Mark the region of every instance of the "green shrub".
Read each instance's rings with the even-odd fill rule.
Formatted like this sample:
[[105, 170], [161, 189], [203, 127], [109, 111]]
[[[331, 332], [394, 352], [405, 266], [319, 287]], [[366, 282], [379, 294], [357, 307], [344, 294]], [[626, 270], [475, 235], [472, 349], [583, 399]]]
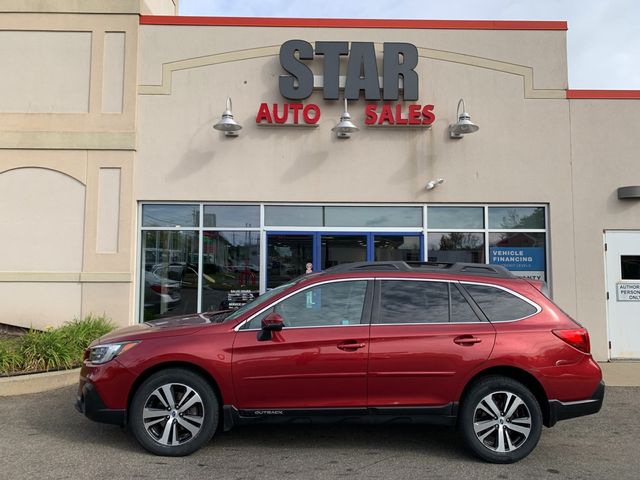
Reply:
[[92, 341], [111, 331], [114, 327], [106, 317], [89, 315], [82, 320], [76, 319], [58, 328], [44, 331], [31, 330], [21, 337], [0, 341], [0, 375], [22, 372], [72, 368], [81, 364], [84, 350]]
[[77, 361], [74, 356], [72, 347], [61, 334], [59, 329], [42, 331], [31, 330], [21, 338], [20, 352], [22, 353], [24, 370], [47, 370], [59, 368], [71, 368]]
[[57, 330], [65, 341], [72, 347], [75, 357], [82, 359], [82, 355], [85, 348], [94, 340], [102, 336], [111, 331], [114, 327], [106, 317], [102, 316], [87, 315], [83, 320], [76, 319], [65, 324]]
[[13, 372], [22, 370], [22, 357], [18, 350], [18, 344], [19, 338], [11, 338], [13, 339], [0, 340], [0, 374]]

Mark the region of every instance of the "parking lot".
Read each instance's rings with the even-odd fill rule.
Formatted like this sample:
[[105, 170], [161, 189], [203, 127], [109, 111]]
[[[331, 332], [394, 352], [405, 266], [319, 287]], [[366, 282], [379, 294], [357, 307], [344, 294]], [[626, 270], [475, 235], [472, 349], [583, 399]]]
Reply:
[[568, 479], [637, 479], [640, 468], [640, 387], [608, 388], [603, 409], [598, 415], [561, 422], [554, 428], [544, 430], [540, 444], [528, 458], [515, 465], [492, 465], [481, 462], [470, 456], [453, 430], [444, 427], [339, 425], [335, 426], [272, 426], [244, 427], [220, 434], [205, 448], [189, 457], [179, 458], [156, 457], [145, 452], [127, 432], [116, 426], [93, 423], [76, 412], [72, 405], [76, 388], [69, 387], [40, 394], [0, 398], [0, 417], [2, 421], [0, 440], [0, 469], [2, 479], [52, 478], [61, 479], [89, 478], [216, 479], [332, 479], [336, 478], [405, 479], [473, 478], [528, 479], [547, 478]]

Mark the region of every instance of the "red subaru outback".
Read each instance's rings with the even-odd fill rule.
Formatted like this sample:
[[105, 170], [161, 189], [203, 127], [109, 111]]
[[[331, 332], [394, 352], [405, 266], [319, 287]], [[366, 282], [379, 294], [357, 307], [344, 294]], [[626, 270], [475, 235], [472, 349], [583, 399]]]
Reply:
[[78, 392], [76, 408], [92, 420], [127, 425], [144, 448], [158, 455], [189, 455], [209, 441], [216, 431], [253, 423], [306, 421], [313, 422], [342, 421], [388, 423], [407, 421], [457, 426], [472, 452], [489, 462], [508, 463], [522, 459], [536, 447], [543, 425], [550, 427], [560, 420], [599, 412], [604, 394], [601, 370], [591, 356], [588, 333], [545, 296], [543, 284], [516, 277], [502, 267], [490, 265], [382, 262], [346, 264], [300, 278], [266, 293], [240, 309], [159, 320], [121, 329], [102, 337], [86, 350]]

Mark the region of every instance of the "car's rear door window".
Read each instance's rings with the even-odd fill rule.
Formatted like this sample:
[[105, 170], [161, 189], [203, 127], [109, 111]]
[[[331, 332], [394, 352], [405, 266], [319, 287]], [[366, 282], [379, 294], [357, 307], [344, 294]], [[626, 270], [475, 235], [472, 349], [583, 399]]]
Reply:
[[410, 324], [447, 323], [451, 322], [462, 323], [477, 322], [481, 320], [454, 283], [448, 282], [408, 280], [381, 280], [379, 289], [378, 312], [376, 323], [387, 324]]
[[510, 321], [521, 319], [535, 314], [538, 310], [534, 305], [506, 291], [499, 288], [486, 285], [463, 283], [462, 285], [489, 320], [493, 322]]
[[452, 284], [449, 284], [450, 288], [450, 321], [453, 323], [463, 323], [476, 322], [480, 321], [479, 317], [476, 314], [456, 285]]
[[434, 282], [403, 280], [384, 280], [379, 283], [381, 287], [379, 304], [378, 323], [388, 324], [399, 323], [449, 323], [449, 297], [448, 284], [444, 282]]

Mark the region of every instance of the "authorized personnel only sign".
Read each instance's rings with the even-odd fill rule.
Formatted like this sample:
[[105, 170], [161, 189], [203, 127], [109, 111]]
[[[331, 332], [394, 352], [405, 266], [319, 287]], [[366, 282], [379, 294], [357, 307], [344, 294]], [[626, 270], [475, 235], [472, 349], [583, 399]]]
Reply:
[[617, 290], [617, 301], [631, 301], [640, 302], [640, 283], [617, 282], [616, 286]]

